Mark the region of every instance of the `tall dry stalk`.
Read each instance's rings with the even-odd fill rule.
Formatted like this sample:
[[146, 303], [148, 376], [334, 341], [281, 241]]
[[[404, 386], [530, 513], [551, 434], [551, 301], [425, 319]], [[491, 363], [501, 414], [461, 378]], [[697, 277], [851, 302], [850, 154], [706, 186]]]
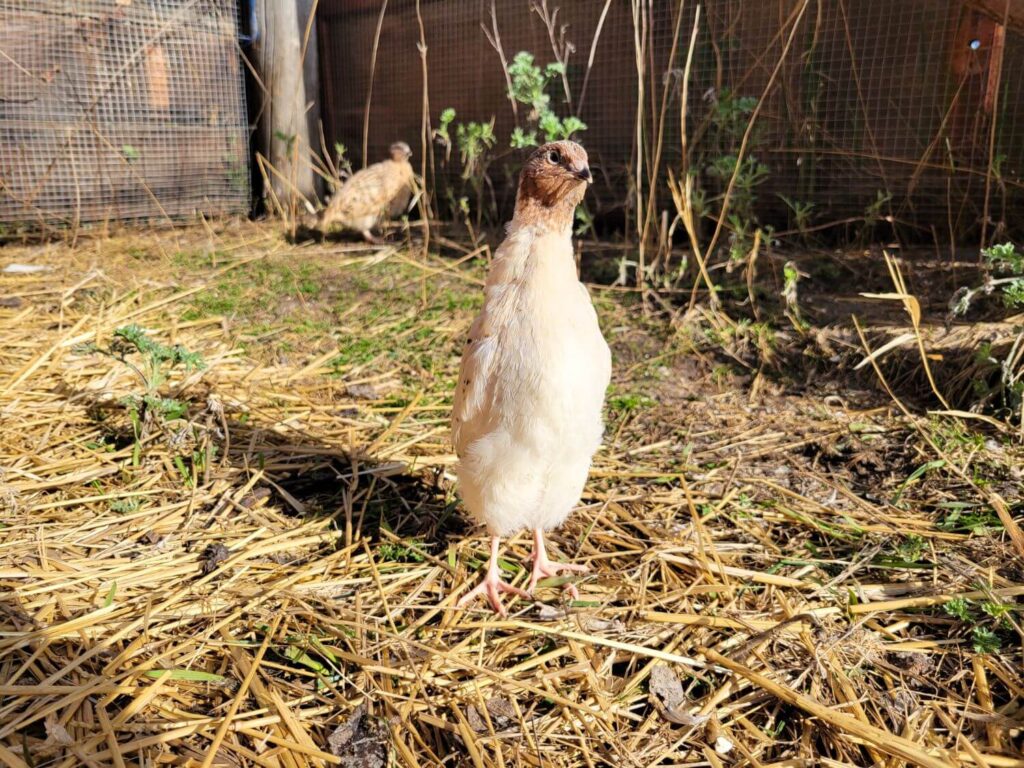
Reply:
[[[838, 9], [842, 20], [845, 46], [850, 59], [850, 69], [855, 87], [858, 108], [869, 140], [872, 152], [875, 156], [877, 173], [882, 180], [886, 191], [892, 188], [888, 178], [867, 108], [859, 72], [859, 67], [851, 32], [844, 0], [839, 0]], [[891, 200], [889, 204], [889, 214], [893, 215]], [[820, 24], [821, 14], [819, 10], [818, 19]]]
[[680, 129], [681, 163], [680, 175], [682, 186], [676, 184], [670, 168], [668, 172], [668, 186], [677, 210], [677, 218], [682, 221], [701, 275], [708, 289], [712, 306], [716, 306], [717, 296], [700, 249], [692, 203], [692, 179], [690, 173], [689, 143], [687, 123], [688, 119], [689, 86], [693, 60], [701, 19], [701, 6], [697, 5], [695, 11], [686, 60], [682, 76], [680, 103]]
[[364, 169], [368, 164], [368, 141], [370, 117], [370, 113], [375, 75], [375, 70], [381, 31], [387, 8], [388, 0], [383, 0], [375, 31], [371, 54], [369, 81], [364, 113], [362, 152]]
[[553, 11], [549, 10], [547, 0], [531, 0], [531, 11], [537, 13], [545, 26], [553, 53], [557, 61], [562, 64], [561, 81], [569, 113], [576, 114], [573, 108], [571, 90], [568, 78], [568, 69], [567, 64], [569, 57], [575, 50], [575, 46], [566, 39], [567, 25], [558, 25], [557, 19], [560, 9], [556, 6]]
[[313, 25], [318, 7], [319, 0], [313, 0], [306, 23], [301, 50], [300, 59], [300, 67], [304, 67]]
[[1005, 32], [1009, 20], [1010, 8], [1010, 0], [1006, 0], [1005, 4], [1003, 21], [1000, 27], [996, 28], [995, 36], [998, 41], [998, 59], [995, 65], [995, 72], [991, 75], [997, 87], [993, 91], [992, 116], [990, 129], [982, 221], [982, 229], [979, 247], [984, 248], [988, 245], [987, 239], [990, 210], [992, 179], [992, 168], [995, 157], [995, 149], [998, 120], [999, 93], [1005, 55]]
[[429, 221], [432, 215], [431, 197], [427, 189], [427, 177], [428, 162], [432, 179], [434, 172], [434, 157], [430, 116], [428, 50], [421, 8], [421, 0], [416, 0], [416, 10], [419, 38], [417, 47], [421, 58], [422, 86], [421, 133], [421, 177], [424, 189], [421, 194], [421, 209], [424, 220], [426, 242], [424, 248], [425, 250], [429, 241]]
[[577, 105], [577, 109], [581, 111], [582, 109], [590, 77], [596, 54], [597, 47], [612, 1], [613, 0], [606, 0], [598, 21], [592, 41], [588, 58], [587, 65]]
[[[734, 168], [724, 194], [721, 208], [712, 237], [707, 247], [703, 252], [703, 259], [706, 263], [713, 254], [726, 224], [729, 207], [750, 141], [757, 120], [785, 62], [802, 20], [811, 0], [805, 0], [791, 14], [785, 25], [791, 27], [783, 48], [760, 97], [749, 119], [738, 149]], [[695, 281], [691, 293], [689, 308], [694, 308], [699, 282]]]
[[[419, 202], [423, 227], [422, 257], [425, 263], [429, 254], [430, 236], [431, 202], [428, 187], [427, 167], [429, 154], [431, 170], [433, 173], [433, 145], [431, 139], [431, 130], [429, 108], [429, 73], [427, 57], [428, 50], [421, 8], [421, 0], [416, 0], [416, 12], [419, 34], [418, 48], [421, 60], [422, 82], [421, 141], [421, 188], [419, 194]], [[421, 283], [421, 301], [426, 302], [426, 281], [425, 276]]]
[[[319, 0], [312, 0], [304, 31], [299, 64], [301, 70], [305, 73], [306, 58], [319, 4]], [[308, 156], [305, 160], [315, 174], [325, 176], [317, 166], [315, 153], [308, 136], [301, 137], [308, 147]], [[302, 142], [296, 141], [295, 155], [296, 161], [293, 165], [297, 166], [298, 152], [298, 145]], [[322, 135], [322, 123], [318, 124]], [[315, 187], [310, 191], [315, 195], [316, 191]], [[315, 98], [319, 101], [320, 96], [318, 92]], [[297, 168], [295, 172], [297, 182]], [[307, 112], [309, 107], [307, 104]]]
[[[646, 214], [641, 231], [641, 242], [648, 242], [650, 235], [650, 229], [654, 221], [654, 214], [656, 207], [656, 196], [664, 139], [665, 120], [669, 95], [671, 88], [672, 78], [669, 76], [664, 79], [660, 107], [656, 116], [657, 124], [657, 135], [652, 163], [648, 171], [648, 190], [649, 198], [646, 209]], [[678, 48], [678, 41], [685, 4], [685, 0], [679, 0], [673, 34], [673, 41], [666, 68], [668, 74], [673, 71]], [[692, 47], [688, 57], [692, 57]], [[659, 260], [661, 256], [661, 250], [659, 246]]]
[[646, 269], [646, 245], [644, 241], [643, 223], [645, 216], [645, 201], [643, 192], [644, 134], [644, 116], [647, 28], [649, 21], [649, 0], [630, 0], [633, 24], [635, 61], [637, 76], [637, 105], [635, 119], [635, 136], [634, 140], [635, 158], [633, 181], [635, 188], [636, 214], [636, 229], [639, 240], [636, 279], [636, 285], [642, 296], [646, 293], [645, 273]]
[[695, 10], [686, 59], [682, 77], [680, 103], [680, 127], [681, 167], [678, 181], [672, 171], [668, 169], [668, 187], [677, 211], [677, 220], [681, 221], [689, 240], [691, 249], [698, 266], [699, 275], [708, 289], [710, 307], [716, 311], [720, 308], [720, 303], [703, 254], [698, 235], [698, 222], [692, 203], [694, 180], [689, 171], [690, 158], [689, 132], [687, 127], [688, 117], [689, 87], [694, 54], [701, 21], [701, 6], [698, 5]]
[[[904, 335], [916, 341], [924, 372], [934, 395], [948, 411], [951, 407], [938, 386], [932, 372], [921, 329], [921, 311], [920, 304], [915, 296], [909, 293], [901, 270], [898, 261], [887, 251], [883, 251], [885, 262], [895, 291], [890, 293], [861, 293], [865, 298], [900, 301], [908, 315], [910, 319], [913, 333]], [[888, 350], [884, 347], [873, 354], [877, 356]], [[858, 367], [865, 365], [863, 360]]]
[[490, 10], [491, 29], [490, 30], [481, 22], [481, 28], [487, 40], [498, 55], [506, 83], [506, 95], [511, 105], [514, 123], [519, 126], [518, 104], [513, 95], [513, 85], [508, 65], [508, 61], [503, 48], [497, 21], [495, 2], [492, 0]]

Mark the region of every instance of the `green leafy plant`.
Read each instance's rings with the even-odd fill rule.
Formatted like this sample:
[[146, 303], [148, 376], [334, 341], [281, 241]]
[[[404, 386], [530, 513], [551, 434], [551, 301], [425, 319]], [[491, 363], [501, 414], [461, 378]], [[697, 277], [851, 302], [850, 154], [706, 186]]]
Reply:
[[928, 550], [927, 543], [922, 537], [915, 535], [909, 535], [902, 539], [895, 547], [895, 555], [901, 560], [908, 563], [915, 563], [919, 562]]
[[[486, 206], [485, 192], [489, 184], [488, 172], [498, 140], [494, 132], [494, 116], [487, 122], [469, 121], [456, 123], [456, 111], [449, 106], [441, 112], [437, 126], [433, 131], [434, 141], [444, 149], [443, 164], [450, 163], [453, 149], [457, 150], [461, 167], [459, 176], [464, 186], [447, 187], [445, 196], [452, 214], [462, 217], [471, 231], [478, 228], [485, 213], [497, 213], [496, 205]], [[560, 117], [553, 108], [548, 89], [551, 82], [565, 74], [564, 64], [556, 61], [543, 66], [536, 64], [534, 54], [520, 50], [509, 64], [507, 72], [510, 84], [508, 95], [514, 104], [526, 105], [525, 124], [514, 127], [509, 138], [509, 145], [513, 150], [537, 146], [542, 142], [568, 139], [588, 128], [584, 122], [574, 115]], [[592, 226], [587, 215], [581, 222], [584, 232]], [[471, 202], [475, 217], [475, 226], [470, 221], [470, 211], [465, 210]]]
[[117, 513], [124, 514], [136, 511], [139, 507], [139, 500], [133, 497], [133, 498], [120, 499], [110, 502], [110, 509]]
[[[729, 89], [722, 89], [712, 101], [707, 134], [695, 159], [686, 186], [689, 206], [695, 225], [702, 220], [717, 221], [724, 216], [729, 234], [728, 249], [730, 261], [737, 262], [746, 258], [751, 249], [753, 236], [760, 227], [755, 212], [757, 189], [770, 177], [770, 168], [758, 159], [757, 151], [763, 144], [760, 132], [754, 128], [749, 134], [744, 155], [740, 160], [739, 151], [758, 102], [754, 97], [735, 94]], [[728, 191], [728, 207], [725, 211]]]
[[956, 597], [943, 604], [943, 612], [970, 627], [970, 640], [972, 649], [979, 654], [995, 653], [1001, 650], [1005, 634], [1014, 629], [1013, 613], [1020, 609], [1012, 603], [1005, 603], [996, 598], [985, 600], [979, 603], [962, 597]]
[[493, 117], [489, 123], [480, 123], [473, 121], [466, 123], [459, 123], [456, 127], [456, 143], [458, 147], [463, 168], [462, 175], [463, 179], [473, 181], [480, 180], [486, 171], [486, 167], [489, 151], [497, 141], [493, 131], [494, 121]]
[[180, 345], [166, 345], [151, 339], [141, 327], [133, 324], [115, 329], [110, 345], [104, 348], [89, 344], [83, 351], [99, 353], [122, 363], [136, 374], [141, 384], [140, 390], [124, 397], [121, 402], [127, 410], [132, 427], [135, 444], [133, 460], [137, 464], [142, 442], [150, 427], [156, 424], [162, 425], [184, 417], [188, 410], [187, 404], [179, 399], [162, 395], [160, 391], [175, 370], [180, 369], [187, 373], [205, 369], [205, 364], [198, 353], [191, 352]]
[[510, 81], [509, 98], [530, 108], [527, 117], [528, 128], [517, 127], [512, 134], [510, 144], [514, 149], [538, 145], [538, 128], [545, 141], [569, 139], [576, 133], [586, 130], [587, 126], [576, 116], [559, 117], [551, 108], [551, 97], [547, 92], [548, 84], [565, 74], [565, 66], [559, 62], [552, 62], [542, 68], [536, 64], [533, 54], [526, 51], [519, 51], [507, 68]]
[[943, 607], [947, 614], [964, 622], [968, 622], [971, 620], [970, 605], [969, 601], [961, 597], [957, 597], [945, 603]]
[[443, 110], [439, 119], [439, 126], [433, 130], [435, 140], [445, 148], [446, 152], [445, 158], [448, 159], [452, 145], [452, 141], [449, 128], [456, 116], [456, 112], [454, 108], [448, 107]]
[[876, 190], [876, 197], [865, 209], [863, 219], [863, 224], [860, 234], [860, 240], [864, 243], [869, 242], [873, 236], [874, 228], [886, 218], [885, 210], [892, 198], [891, 192], [884, 192], [880, 190]]
[[[488, 181], [488, 170], [492, 159], [491, 152], [497, 141], [494, 131], [494, 118], [485, 123], [473, 121], [455, 123], [456, 111], [450, 107], [442, 111], [438, 127], [433, 130], [434, 139], [444, 150], [443, 163], [446, 167], [450, 161], [453, 148], [457, 150], [461, 164], [460, 179], [463, 184], [454, 186], [449, 183], [446, 187], [444, 196], [449, 206], [449, 213], [463, 218], [472, 238], [476, 241], [475, 229], [479, 227], [484, 210], [484, 194]], [[465, 193], [470, 191], [475, 201], [476, 223], [475, 228], [470, 219], [470, 195]]]
[[939, 506], [949, 511], [937, 524], [937, 528], [944, 531], [960, 533], [971, 533], [975, 535], [984, 535], [998, 531], [1001, 527], [997, 514], [991, 509], [986, 507], [975, 508], [971, 505], [960, 502], [949, 502]]
[[734, 94], [729, 88], [724, 88], [718, 95], [714, 102], [714, 107], [710, 116], [711, 123], [721, 138], [726, 137], [732, 138], [741, 137], [747, 128], [749, 119], [757, 105], [757, 99], [752, 96], [741, 96]]
[[631, 393], [618, 394], [614, 395], [609, 398], [609, 406], [611, 410], [622, 413], [629, 413], [654, 406], [656, 404], [654, 400], [645, 395], [629, 392]]
[[348, 151], [346, 145], [341, 142], [335, 142], [333, 145], [334, 152], [333, 163], [333, 168], [339, 179], [344, 179], [351, 175], [353, 171], [348, 155]]
[[534, 55], [526, 51], [516, 53], [508, 68], [511, 83], [509, 91], [511, 97], [520, 103], [531, 105], [538, 115], [549, 108], [550, 98], [545, 89], [549, 82], [564, 73], [564, 68], [560, 63], [554, 62], [549, 64], [543, 69], [534, 63]]
[[525, 132], [520, 126], [516, 126], [511, 134], [510, 145], [513, 149], [522, 149], [538, 145], [537, 140], [536, 132]]
[[[998, 353], [989, 342], [980, 344], [976, 361], [982, 369], [982, 376], [976, 377], [975, 394], [981, 404], [996, 401], [1008, 420], [1020, 423], [1024, 416], [1022, 405], [1024, 401], [1024, 326], [1015, 326], [1015, 335], [1007, 350]], [[986, 272], [983, 284], [972, 287], [962, 287], [955, 292], [949, 303], [949, 319], [965, 316], [980, 298], [998, 295], [1007, 309], [1016, 310], [1024, 306], [1024, 255], [1014, 244], [1007, 242], [982, 249], [982, 255]]]
[[578, 237], [583, 237], [589, 233], [594, 235], [594, 220], [588, 209], [583, 205], [579, 205], [575, 212], [575, 219], [577, 223], [573, 233]]
[[795, 227], [805, 241], [810, 240], [810, 231], [815, 205], [813, 202], [806, 202], [793, 199], [785, 195], [779, 195], [780, 199], [784, 202], [791, 212], [793, 217], [793, 223]]
[[998, 635], [992, 630], [986, 627], [980, 626], [974, 626], [971, 633], [972, 637], [972, 647], [975, 652], [981, 654], [985, 654], [998, 652], [1001, 648], [1001, 641]]
[[802, 275], [794, 261], [787, 261], [783, 268], [784, 285], [781, 294], [785, 303], [785, 313], [796, 329], [802, 332], [806, 331], [811, 327], [802, 316], [799, 304], [798, 291], [798, 285]]
[[423, 542], [413, 539], [407, 543], [392, 541], [385, 541], [380, 544], [378, 552], [381, 560], [387, 562], [397, 562], [420, 563], [426, 560]]

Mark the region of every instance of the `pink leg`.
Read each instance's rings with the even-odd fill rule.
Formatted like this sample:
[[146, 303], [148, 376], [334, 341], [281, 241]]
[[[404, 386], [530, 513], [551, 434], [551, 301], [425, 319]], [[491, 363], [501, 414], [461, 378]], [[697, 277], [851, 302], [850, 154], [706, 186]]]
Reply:
[[510, 593], [522, 598], [530, 599], [531, 595], [526, 591], [502, 581], [498, 564], [498, 554], [500, 541], [499, 537], [495, 536], [491, 538], [491, 552], [486, 576], [482, 582], [460, 599], [456, 605], [456, 609], [462, 609], [480, 595], [485, 595], [495, 612], [506, 618], [507, 613], [499, 598], [500, 593], [505, 592]]
[[[533, 593], [539, 581], [543, 578], [556, 576], [563, 571], [582, 573], [589, 569], [584, 565], [557, 563], [548, 559], [543, 537], [543, 531], [539, 528], [534, 530], [534, 550], [526, 560], [534, 562], [531, 578], [528, 587], [528, 593]], [[573, 583], [566, 583], [565, 588], [573, 600], [579, 599], [579, 591]]]

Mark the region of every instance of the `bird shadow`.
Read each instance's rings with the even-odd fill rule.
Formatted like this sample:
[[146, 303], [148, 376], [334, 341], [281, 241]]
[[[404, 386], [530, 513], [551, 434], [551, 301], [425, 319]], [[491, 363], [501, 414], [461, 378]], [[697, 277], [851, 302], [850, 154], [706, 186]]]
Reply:
[[[227, 406], [214, 408], [216, 387], [200, 384], [174, 395], [187, 409], [180, 419], [152, 425], [136, 460], [117, 459], [117, 468], [103, 480], [111, 488], [139, 473], [163, 474], [151, 487], [165, 487], [179, 479], [188, 497], [187, 477], [175, 477], [175, 470], [191, 473], [195, 504], [173, 535], [187, 551], [223, 537], [208, 530], [259, 505], [273, 505], [277, 514], [311, 520], [327, 518], [334, 522], [339, 548], [347, 539], [376, 549], [378, 557], [384, 558], [385, 545], [391, 544], [391, 560], [402, 560], [420, 548], [432, 554], [444, 552], [450, 539], [462, 536], [468, 526], [456, 513], [441, 473], [412, 472], [401, 463], [381, 458], [359, 446], [344, 446], [303, 427], [284, 427], [269, 414]], [[105, 392], [79, 388], [62, 382], [53, 391], [68, 404], [64, 412], [82, 414], [95, 425], [89, 447], [107, 457], [131, 455], [137, 439], [127, 404]], [[16, 590], [0, 590], [0, 631], [8, 636], [7, 658], [29, 658], [51, 642], [41, 636], [50, 621], [39, 616], [27, 596]], [[21, 710], [9, 721], [18, 737], [62, 755], [63, 745], [53, 740], [49, 721]], [[203, 579], [229, 555], [223, 544], [210, 544], [201, 554], [196, 568], [171, 575], [176, 583]], [[72, 634], [62, 649], [67, 658], [80, 663], [110, 651], [85, 633]], [[129, 559], [143, 557], [164, 538], [151, 527], [128, 550]], [[313, 553], [290, 552], [267, 556], [283, 566], [301, 557], [321, 557], [327, 554], [321, 546]], [[38, 670], [26, 662], [18, 684], [32, 685]], [[116, 695], [107, 703], [113, 713], [130, 704], [131, 697]], [[57, 430], [48, 439], [54, 448], [68, 442]], [[54, 494], [63, 500], [75, 490], [63, 485]], [[351, 417], [352, 405], [339, 408], [338, 418]], [[234, 492], [248, 485], [258, 475], [243, 497]], [[156, 519], [140, 518], [139, 524], [150, 527]], [[395, 546], [396, 540], [407, 541], [411, 547]], [[197, 462], [204, 451], [210, 461]], [[52, 446], [40, 445], [40, 453]]]
[[[176, 396], [188, 410], [178, 421], [151, 424], [148, 451], [164, 452], [182, 473], [182, 484], [194, 483], [198, 487], [226, 477], [242, 484], [257, 471], [262, 474], [245, 500], [245, 504], [272, 503], [286, 516], [314, 519], [330, 517], [346, 541], [364, 540], [373, 547], [383, 538], [409, 540], [432, 554], [444, 552], [450, 541], [463, 537], [472, 527], [455, 511], [454, 501], [441, 470], [412, 472], [404, 462], [379, 457], [362, 444], [343, 446], [302, 426], [285, 425], [267, 415], [221, 405], [219, 413], [211, 411], [210, 402], [217, 402], [214, 388], [198, 385]], [[114, 451], [132, 447], [137, 438], [126, 404], [93, 391], [65, 389], [61, 393], [72, 404], [82, 407], [100, 429], [105, 443]], [[208, 526], [215, 523], [214, 514], [231, 514], [231, 509], [212, 502], [205, 514], [196, 515]], [[338, 419], [357, 417], [363, 404], [339, 406]]]

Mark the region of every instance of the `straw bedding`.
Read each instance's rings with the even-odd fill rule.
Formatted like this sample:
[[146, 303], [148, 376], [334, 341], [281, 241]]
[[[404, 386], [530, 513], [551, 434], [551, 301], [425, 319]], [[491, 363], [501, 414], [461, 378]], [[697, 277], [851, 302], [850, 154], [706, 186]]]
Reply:
[[[939, 765], [1023, 766], [1022, 559], [999, 522], [959, 525], [968, 512], [980, 520], [993, 493], [1020, 515], [1019, 443], [971, 436], [974, 425], [907, 417], [875, 391], [762, 385], [755, 395], [675, 348], [676, 333], [638, 315], [625, 293], [598, 290], [598, 307], [617, 359], [606, 440], [580, 509], [552, 541], [558, 556], [590, 565], [578, 605], [562, 605], [556, 583], [541, 591], [539, 604], [515, 603], [510, 620], [450, 608], [486, 558], [486, 541], [461, 516], [450, 480], [447, 411], [460, 340], [476, 305], [482, 268], [394, 248], [370, 252], [340, 244], [292, 247], [266, 226], [246, 225], [3, 249], [0, 262], [43, 265], [44, 272], [0, 274], [0, 766], [370, 766]], [[98, 352], [131, 323], [156, 340], [201, 354], [205, 368], [172, 373], [160, 392], [188, 405], [184, 418], [143, 423], [137, 440], [126, 403], [141, 381], [132, 367]], [[527, 540], [506, 545], [507, 577], [523, 581]], [[999, 642], [978, 653], [979, 627]]]

